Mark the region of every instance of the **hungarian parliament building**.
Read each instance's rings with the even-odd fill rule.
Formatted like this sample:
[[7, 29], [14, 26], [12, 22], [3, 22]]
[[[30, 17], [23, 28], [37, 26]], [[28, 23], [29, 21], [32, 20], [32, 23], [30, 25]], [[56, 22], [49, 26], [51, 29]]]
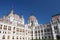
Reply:
[[50, 39], [55, 40], [60, 39], [60, 14], [53, 15], [51, 18], [50, 22], [45, 24], [38, 24], [38, 21], [36, 17], [32, 15], [28, 18], [28, 23], [27, 24], [23, 23], [25, 22], [25, 20], [23, 16], [20, 16], [14, 13], [12, 9], [9, 14], [10, 15], [4, 16], [1, 18], [0, 19], [0, 40], [28, 40], [41, 39]]

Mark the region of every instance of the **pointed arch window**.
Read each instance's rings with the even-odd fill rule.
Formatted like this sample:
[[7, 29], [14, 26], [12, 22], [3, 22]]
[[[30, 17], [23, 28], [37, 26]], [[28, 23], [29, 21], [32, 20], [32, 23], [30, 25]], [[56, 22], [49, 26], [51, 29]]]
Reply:
[[2, 39], [5, 39], [5, 35], [3, 35]]

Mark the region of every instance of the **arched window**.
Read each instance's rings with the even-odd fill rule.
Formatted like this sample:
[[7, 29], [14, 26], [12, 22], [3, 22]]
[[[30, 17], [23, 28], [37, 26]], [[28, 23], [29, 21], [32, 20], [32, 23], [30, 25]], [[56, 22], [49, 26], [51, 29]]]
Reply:
[[14, 36], [11, 38], [14, 39]]
[[17, 38], [18, 40], [18, 35]]
[[6, 30], [7, 30], [7, 26], [5, 24], [3, 29]]
[[11, 30], [11, 27], [9, 25], [8, 30]]
[[19, 28], [16, 28], [16, 31], [19, 32]]
[[8, 39], [10, 39], [10, 36], [8, 36]]
[[3, 35], [2, 39], [5, 39], [5, 35]]
[[15, 30], [15, 27], [13, 27], [13, 30]]

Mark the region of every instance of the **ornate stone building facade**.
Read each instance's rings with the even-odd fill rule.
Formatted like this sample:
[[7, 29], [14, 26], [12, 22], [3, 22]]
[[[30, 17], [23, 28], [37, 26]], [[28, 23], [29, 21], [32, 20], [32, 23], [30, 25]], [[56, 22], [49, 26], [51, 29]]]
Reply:
[[15, 15], [12, 9], [10, 13], [10, 14], [6, 16], [5, 16], [2, 18], [0, 18], [0, 40], [26, 40], [39, 39], [59, 39], [60, 37], [60, 15], [57, 15], [53, 16], [51, 22], [46, 24], [38, 24], [38, 21], [36, 17], [32, 15], [33, 16], [30, 16], [28, 20], [28, 24], [23, 23], [25, 22], [25, 20], [23, 16], [18, 16], [16, 13]]

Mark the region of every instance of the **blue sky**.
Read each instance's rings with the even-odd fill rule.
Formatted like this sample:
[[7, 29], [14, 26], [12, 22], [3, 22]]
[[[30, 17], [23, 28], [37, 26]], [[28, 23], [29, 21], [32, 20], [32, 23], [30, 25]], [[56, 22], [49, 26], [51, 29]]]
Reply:
[[[14, 10], [14, 14], [15, 13], [19, 15], [24, 15], [25, 21], [26, 24], [28, 20], [28, 18], [31, 14], [32, 12], [35, 17], [36, 15], [36, 19], [37, 18], [39, 23], [42, 24], [47, 23], [51, 20], [51, 16], [56, 14], [60, 14], [60, 0], [0, 0], [0, 18], [4, 16], [4, 15], [8, 15], [12, 8]], [[13, 6], [12, 7], [12, 5], [13, 5]]]

